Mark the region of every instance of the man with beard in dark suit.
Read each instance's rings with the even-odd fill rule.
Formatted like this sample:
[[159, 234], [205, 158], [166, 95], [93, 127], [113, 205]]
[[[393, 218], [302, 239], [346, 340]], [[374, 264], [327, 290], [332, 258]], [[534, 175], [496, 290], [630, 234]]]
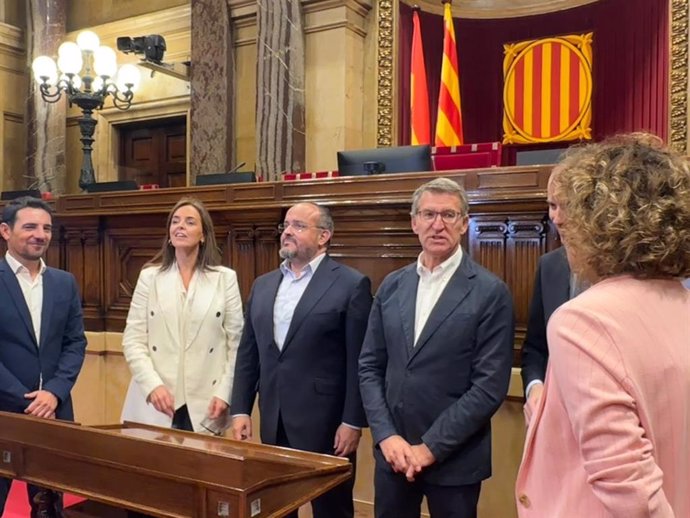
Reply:
[[[284, 260], [280, 268], [255, 279], [247, 306], [245, 324], [237, 355], [231, 405], [234, 439], [242, 440], [252, 436], [251, 413], [258, 388], [262, 443], [271, 444], [350, 458], [354, 465], [362, 427], [367, 426], [358, 386], [357, 363], [371, 305], [370, 280], [359, 272], [328, 257], [327, 248], [333, 233], [333, 221], [327, 208], [311, 203], [300, 203], [289, 209], [279, 229], [282, 233], [280, 255]], [[312, 501], [313, 518], [351, 518], [354, 513], [352, 497], [353, 478]]]

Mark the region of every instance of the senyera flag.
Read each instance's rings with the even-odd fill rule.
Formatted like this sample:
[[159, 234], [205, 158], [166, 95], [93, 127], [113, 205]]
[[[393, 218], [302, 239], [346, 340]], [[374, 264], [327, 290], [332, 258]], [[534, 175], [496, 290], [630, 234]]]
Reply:
[[450, 0], [445, 0], [444, 5], [444, 38], [442, 67], [435, 140], [435, 145], [449, 147], [463, 144], [463, 136], [458, 59], [456, 42]]
[[542, 38], [504, 45], [504, 116], [503, 121], [504, 135], [503, 144], [515, 144], [555, 142], [591, 139], [593, 77], [592, 72], [592, 51], [593, 33], [586, 33]]

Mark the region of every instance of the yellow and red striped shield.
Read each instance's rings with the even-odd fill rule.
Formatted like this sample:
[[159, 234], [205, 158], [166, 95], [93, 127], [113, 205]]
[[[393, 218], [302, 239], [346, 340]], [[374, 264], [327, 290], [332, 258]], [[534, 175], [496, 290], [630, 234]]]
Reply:
[[504, 45], [504, 110], [503, 125], [504, 133], [503, 144], [536, 143], [591, 139], [591, 127], [592, 111], [591, 102], [593, 82], [592, 77], [592, 45], [593, 33], [547, 38]]

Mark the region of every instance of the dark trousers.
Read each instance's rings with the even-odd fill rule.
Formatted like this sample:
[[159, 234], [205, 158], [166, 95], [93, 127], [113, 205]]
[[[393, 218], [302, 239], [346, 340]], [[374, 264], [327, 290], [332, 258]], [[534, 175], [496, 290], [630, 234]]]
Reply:
[[[61, 512], [63, 507], [62, 497], [62, 493], [32, 485], [27, 483], [27, 491], [28, 497], [32, 510], [36, 510], [36, 505], [37, 499], [40, 499], [41, 495], [47, 492], [52, 499], [56, 499], [56, 506], [58, 511]], [[9, 493], [13, 480], [11, 479], [0, 477], [0, 516], [3, 515], [7, 497]]]
[[[193, 431], [193, 428], [187, 406], [185, 405], [176, 410], [173, 416], [171, 427], [175, 429], [187, 431]], [[127, 514], [128, 518], [151, 518], [150, 516], [145, 514], [134, 511], [128, 511]]]
[[[354, 474], [356, 470], [356, 452], [349, 457], [353, 467], [353, 477], [318, 497], [311, 502], [313, 518], [353, 518], [354, 514], [353, 494], [354, 480]], [[291, 447], [283, 425], [282, 418], [278, 418], [277, 446]], [[298, 512], [289, 513], [285, 518], [298, 518]]]
[[188, 411], [187, 405], [183, 405], [182, 407], [178, 408], [175, 412], [173, 416], [171, 427], [175, 429], [186, 431], [193, 431], [193, 427]]
[[414, 482], [408, 482], [404, 475], [395, 473], [376, 467], [375, 472], [375, 518], [420, 518], [422, 497], [426, 496], [431, 518], [476, 518], [481, 483], [457, 486], [443, 486], [427, 483], [419, 479]]

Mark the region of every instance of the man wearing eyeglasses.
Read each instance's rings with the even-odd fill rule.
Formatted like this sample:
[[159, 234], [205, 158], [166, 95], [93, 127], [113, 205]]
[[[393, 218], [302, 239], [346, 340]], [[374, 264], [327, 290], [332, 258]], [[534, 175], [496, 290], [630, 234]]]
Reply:
[[[243, 440], [252, 437], [251, 413], [257, 392], [259, 396], [261, 439], [263, 443], [346, 457], [354, 463], [362, 427], [367, 426], [358, 387], [357, 363], [372, 301], [369, 279], [357, 271], [331, 259], [326, 252], [335, 226], [327, 208], [310, 203], [299, 203], [288, 210], [280, 230], [280, 255], [283, 260], [279, 268], [256, 279], [248, 302], [244, 329], [237, 355], [231, 405], [234, 439]], [[352, 518], [354, 513], [352, 495], [354, 481], [351, 479], [311, 502], [314, 518]]]
[[375, 518], [419, 518], [422, 498], [426, 496], [432, 518], [475, 518], [481, 482], [491, 475], [491, 441], [490, 420], [506, 396], [511, 370], [514, 329], [512, 296], [502, 281], [473, 261], [462, 248], [461, 240], [468, 228], [468, 204], [465, 192], [457, 183], [445, 178], [438, 178], [417, 188], [412, 200], [411, 225], [423, 248], [416, 262], [387, 276], [376, 294], [360, 359], [360, 385], [363, 402], [375, 445]]

